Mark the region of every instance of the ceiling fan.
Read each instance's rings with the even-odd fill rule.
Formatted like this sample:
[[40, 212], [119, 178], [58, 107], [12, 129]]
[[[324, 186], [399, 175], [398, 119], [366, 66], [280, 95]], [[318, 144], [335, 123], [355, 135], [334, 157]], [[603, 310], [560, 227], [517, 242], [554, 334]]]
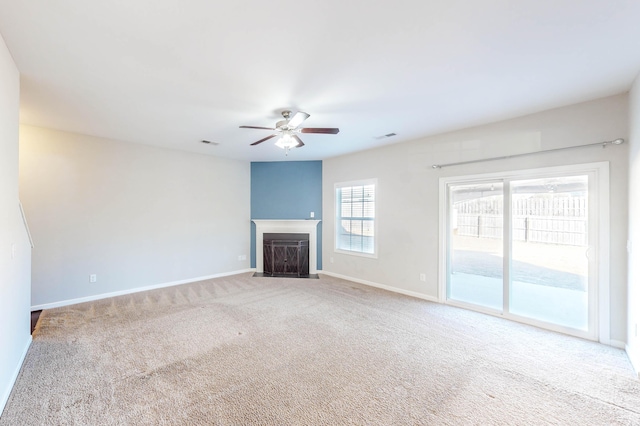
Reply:
[[305, 146], [303, 142], [298, 136], [297, 133], [339, 134], [339, 128], [306, 128], [298, 127], [311, 115], [300, 111], [291, 116], [291, 111], [286, 110], [282, 112], [284, 120], [278, 121], [275, 128], [255, 126], [239, 126], [242, 128], [272, 130], [278, 132], [250, 144], [254, 146], [280, 135], [275, 145], [285, 150], [288, 155], [288, 149]]

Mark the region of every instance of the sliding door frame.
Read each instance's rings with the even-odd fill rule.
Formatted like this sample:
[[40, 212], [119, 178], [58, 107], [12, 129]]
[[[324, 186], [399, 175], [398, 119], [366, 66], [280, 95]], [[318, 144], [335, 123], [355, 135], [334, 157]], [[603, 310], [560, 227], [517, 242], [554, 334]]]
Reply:
[[[439, 178], [439, 268], [438, 299], [440, 303], [449, 304], [571, 335], [610, 344], [610, 278], [609, 268], [610, 256], [609, 169], [609, 162], [591, 163], [489, 173]], [[510, 285], [502, 286], [505, 290], [503, 312], [453, 300], [448, 298], [449, 263], [451, 246], [450, 238], [449, 195], [449, 186], [453, 184], [463, 184], [491, 180], [502, 180], [504, 184], [503, 190], [505, 210], [503, 216], [504, 223], [503, 248], [504, 253], [503, 270], [503, 279], [510, 283], [510, 277], [511, 229], [511, 198], [510, 181], [517, 180], [543, 178], [553, 176], [586, 174], [590, 175], [589, 182], [589, 206], [590, 217], [589, 240], [590, 254], [595, 260], [589, 262], [589, 272], [590, 280], [595, 280], [595, 285], [588, 286], [589, 320], [589, 330], [585, 332], [508, 313], [508, 306]]]

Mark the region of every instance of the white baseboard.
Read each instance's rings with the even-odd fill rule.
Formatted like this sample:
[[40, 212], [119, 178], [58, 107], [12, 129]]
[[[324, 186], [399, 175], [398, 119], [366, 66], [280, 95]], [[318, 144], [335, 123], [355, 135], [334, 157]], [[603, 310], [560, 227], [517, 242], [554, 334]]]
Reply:
[[633, 368], [639, 379], [640, 379], [640, 353], [635, 351], [631, 346], [627, 345], [625, 345], [625, 350]]
[[610, 340], [605, 342], [603, 341], [600, 342], [602, 343], [619, 349], [623, 349], [623, 351], [626, 347], [626, 343], [622, 341], [614, 340]]
[[433, 302], [439, 303], [438, 298], [420, 293], [382, 284], [360, 279], [355, 278], [327, 271], [318, 271], [323, 274], [342, 279], [366, 285], [409, 296]]
[[234, 271], [205, 276], [170, 282], [147, 286], [123, 290], [115, 292], [105, 293], [79, 298], [31, 306], [31, 311], [49, 309], [66, 306], [113, 297], [168, 287], [217, 278], [255, 271], [255, 268], [243, 269], [245, 270]]
[[7, 387], [0, 398], [0, 417], [10, 396], [11, 392], [20, 372], [25, 359], [29, 348], [32, 342], [32, 338], [30, 334], [28, 340], [23, 350], [23, 352], [12, 376], [11, 379], [7, 385]]

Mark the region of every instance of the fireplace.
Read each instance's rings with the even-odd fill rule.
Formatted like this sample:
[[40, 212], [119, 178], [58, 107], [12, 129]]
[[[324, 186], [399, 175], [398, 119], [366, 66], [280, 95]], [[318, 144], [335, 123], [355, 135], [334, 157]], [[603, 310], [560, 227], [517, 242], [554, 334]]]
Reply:
[[312, 275], [317, 273], [317, 224], [321, 221], [317, 220], [266, 220], [255, 219], [251, 220], [256, 224], [256, 243], [255, 247], [256, 273], [264, 273], [264, 234], [304, 234], [308, 235], [308, 274]]

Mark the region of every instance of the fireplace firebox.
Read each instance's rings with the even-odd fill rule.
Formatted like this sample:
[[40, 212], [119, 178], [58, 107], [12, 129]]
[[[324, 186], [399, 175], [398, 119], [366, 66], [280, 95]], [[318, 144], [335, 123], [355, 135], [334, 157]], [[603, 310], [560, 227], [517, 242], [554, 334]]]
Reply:
[[284, 276], [305, 277], [309, 277], [309, 235], [297, 233], [265, 233], [263, 240], [263, 263], [264, 275], [271, 276]]

